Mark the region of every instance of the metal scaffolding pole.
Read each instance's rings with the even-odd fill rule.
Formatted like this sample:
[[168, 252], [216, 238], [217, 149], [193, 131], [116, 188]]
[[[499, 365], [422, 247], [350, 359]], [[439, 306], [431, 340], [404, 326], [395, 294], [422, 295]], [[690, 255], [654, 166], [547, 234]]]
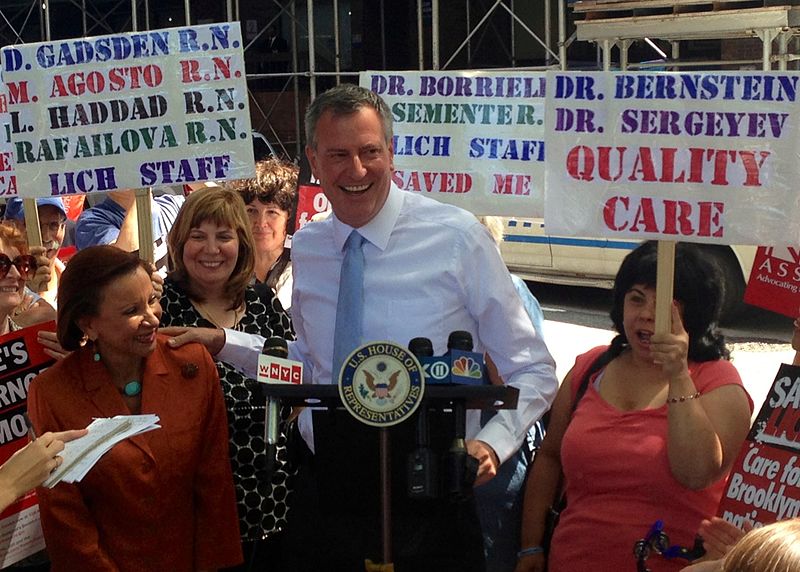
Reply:
[[432, 18], [431, 34], [432, 46], [432, 70], [438, 70], [440, 61], [439, 44], [439, 0], [432, 0], [431, 4]]
[[423, 0], [417, 0], [417, 21], [418, 43], [418, 70], [424, 70], [424, 50], [423, 27], [423, 12], [422, 8]]
[[315, 57], [314, 24], [314, 0], [307, 0], [307, 18], [308, 42], [309, 64], [309, 90], [311, 100], [315, 99], [316, 95]]
[[510, 27], [511, 61], [511, 66], [516, 68], [516, 46], [515, 21], [513, 15], [515, 9], [515, 5], [514, 0], [510, 0], [510, 8], [512, 16], [510, 19]]
[[44, 13], [44, 19], [45, 40], [49, 42], [51, 38], [50, 15], [50, 4], [49, 0], [43, 0], [41, 4], [41, 8]]
[[521, 27], [525, 31], [544, 48], [546, 53], [554, 57], [561, 58], [551, 50], [549, 46], [539, 38], [535, 32], [523, 21], [515, 14], [512, 1], [512, 7], [506, 6], [502, 0], [496, 0], [494, 4], [488, 9], [486, 13], [475, 26], [475, 27], [468, 31], [467, 36], [442, 67], [442, 69], [447, 69], [451, 63], [465, 46], [468, 46], [472, 37], [493, 14], [497, 8], [503, 8], [509, 15], [511, 19], [511, 34], [512, 40], [511, 44], [512, 50], [510, 55], [512, 62], [512, 67], [515, 67], [516, 61], [516, 45], [514, 31], [515, 23]]
[[333, 7], [334, 45], [334, 66], [336, 74], [336, 85], [340, 85], [340, 78], [339, 74], [341, 70], [340, 38], [339, 23], [339, 7], [338, 0], [333, 0]]
[[292, 42], [292, 64], [294, 97], [295, 127], [296, 134], [295, 147], [296, 157], [300, 157], [302, 150], [302, 144], [301, 146], [303, 127], [300, 112], [298, 60], [297, 38], [296, 0], [292, 0], [290, 6], [290, 16], [292, 20], [291, 32]]
[[132, 31], [138, 31], [138, 23], [137, 4], [136, 0], [131, 0], [131, 21]]
[[[544, 42], [549, 49], [552, 45], [552, 32], [551, 28], [552, 20], [552, 0], [544, 0], [544, 23], [545, 27], [544, 32]], [[546, 65], [550, 65], [552, 62], [552, 56], [545, 50], [545, 61]]]
[[567, 56], [566, 49], [567, 51], [566, 36], [566, 0], [558, 0], [558, 9], [559, 15], [558, 19], [559, 47], [559, 61], [561, 71], [566, 71], [567, 67]]
[[[466, 25], [468, 31], [471, 26], [470, 4], [470, 0], [465, 0], [465, 11]], [[472, 58], [471, 51], [471, 41], [468, 37], [466, 46], [467, 54], [467, 65], [470, 66]]]

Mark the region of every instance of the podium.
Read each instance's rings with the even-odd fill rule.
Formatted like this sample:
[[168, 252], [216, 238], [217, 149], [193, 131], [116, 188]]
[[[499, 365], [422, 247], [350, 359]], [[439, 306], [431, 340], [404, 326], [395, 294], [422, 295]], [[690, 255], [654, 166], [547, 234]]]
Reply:
[[425, 500], [409, 501], [405, 476], [407, 455], [415, 447], [419, 415], [427, 414], [430, 418], [431, 448], [444, 453], [459, 435], [463, 438], [467, 410], [488, 410], [513, 409], [517, 407], [518, 389], [507, 386], [483, 385], [427, 385], [419, 410], [408, 420], [392, 427], [378, 428], [362, 424], [342, 407], [337, 385], [314, 385], [264, 384], [264, 396], [280, 399], [281, 405], [304, 406], [318, 408], [313, 411], [315, 463], [319, 473], [332, 476], [320, 481], [319, 497], [328, 512], [352, 511], [356, 515], [368, 515], [380, 510], [381, 550], [384, 563], [392, 562], [392, 508], [400, 506], [402, 511], [417, 511], [424, 506]]

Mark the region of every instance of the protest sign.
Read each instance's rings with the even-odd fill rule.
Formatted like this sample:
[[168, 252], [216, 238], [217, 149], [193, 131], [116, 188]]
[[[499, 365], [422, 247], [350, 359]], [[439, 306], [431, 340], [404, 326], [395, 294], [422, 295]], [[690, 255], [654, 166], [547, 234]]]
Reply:
[[800, 306], [800, 247], [765, 247], [758, 247], [743, 300], [749, 304], [792, 317], [797, 317]]
[[[54, 360], [43, 352], [43, 348], [36, 340], [38, 330], [54, 330], [56, 324], [49, 322], [0, 336], [0, 465], [29, 442], [26, 420], [23, 415], [27, 409], [28, 388], [33, 378], [52, 364]], [[0, 568], [10, 565], [44, 548], [44, 542], [39, 521], [39, 510], [35, 493], [31, 492], [0, 513]]]
[[329, 202], [320, 186], [311, 184], [298, 185], [298, 203], [295, 224], [295, 232], [303, 227], [307, 223], [312, 221], [313, 217], [318, 214], [330, 210]]
[[360, 73], [360, 84], [380, 95], [390, 107], [393, 120], [394, 182], [401, 189], [422, 193], [438, 200], [457, 205], [479, 215], [544, 216], [544, 114], [545, 74], [540, 72], [487, 72], [465, 71], [441, 72], [367, 72]]
[[11, 197], [16, 195], [17, 191], [14, 162], [13, 153], [13, 148], [10, 137], [10, 116], [8, 112], [6, 90], [0, 81], [0, 197]]
[[718, 512], [724, 519], [740, 527], [746, 522], [759, 526], [786, 519], [800, 517], [800, 367], [782, 364], [770, 391], [733, 466]]
[[800, 75], [789, 72], [584, 73], [547, 72], [545, 223], [550, 234], [641, 238], [726, 244], [797, 244], [800, 240], [800, 223], [795, 182], [799, 148], [797, 90]]
[[238, 23], [224, 23], [9, 46], [0, 50], [0, 70], [7, 89], [10, 132], [21, 195], [29, 197], [70, 195], [99, 191], [253, 177], [253, 153], [241, 33]]

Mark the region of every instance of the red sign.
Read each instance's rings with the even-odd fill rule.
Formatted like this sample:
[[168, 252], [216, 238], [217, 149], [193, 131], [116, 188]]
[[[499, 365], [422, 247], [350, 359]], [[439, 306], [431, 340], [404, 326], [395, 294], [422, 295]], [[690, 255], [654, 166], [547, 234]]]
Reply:
[[[55, 322], [49, 322], [0, 336], [0, 465], [29, 442], [27, 426], [24, 414], [27, 410], [27, 396], [30, 383], [41, 372], [54, 363], [54, 359], [44, 353], [43, 348], [36, 340], [38, 330], [55, 330]], [[38, 517], [38, 505], [35, 493], [31, 492], [10, 506], [0, 514], [0, 546], [11, 547], [0, 559], [0, 568], [5, 567], [44, 548], [44, 543]]]
[[745, 521], [757, 526], [800, 516], [800, 367], [782, 364], [770, 391], [733, 466], [718, 514], [728, 521], [741, 528]]
[[744, 301], [749, 304], [792, 317], [798, 316], [798, 309], [800, 305], [800, 248], [786, 247], [762, 247], [758, 248], [745, 294]]
[[300, 185], [298, 188], [298, 201], [295, 231], [299, 230], [303, 226], [312, 220], [315, 215], [329, 211], [329, 203], [320, 186], [308, 184], [310, 185]]

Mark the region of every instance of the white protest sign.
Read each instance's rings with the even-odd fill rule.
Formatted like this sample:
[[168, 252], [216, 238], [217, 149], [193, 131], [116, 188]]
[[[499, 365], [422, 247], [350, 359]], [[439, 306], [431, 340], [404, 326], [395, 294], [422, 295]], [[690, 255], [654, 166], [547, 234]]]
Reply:
[[17, 189], [13, 153], [13, 147], [11, 143], [10, 124], [10, 117], [7, 106], [7, 93], [1, 81], [0, 84], [0, 197], [9, 197], [17, 195]]
[[40, 197], [249, 177], [254, 175], [250, 122], [241, 35], [239, 23], [223, 23], [4, 47], [0, 53], [0, 69], [7, 88], [11, 138], [21, 196]]
[[391, 109], [394, 129], [394, 183], [402, 189], [421, 193], [441, 201], [457, 205], [479, 215], [542, 216], [544, 211], [544, 114], [545, 74], [533, 72], [381, 72], [367, 71], [360, 74], [360, 85], [380, 94]]
[[586, 73], [548, 72], [545, 224], [549, 234], [641, 238], [726, 244], [796, 244], [800, 242], [800, 203], [797, 192], [799, 155], [797, 88], [800, 75], [786, 72]]

